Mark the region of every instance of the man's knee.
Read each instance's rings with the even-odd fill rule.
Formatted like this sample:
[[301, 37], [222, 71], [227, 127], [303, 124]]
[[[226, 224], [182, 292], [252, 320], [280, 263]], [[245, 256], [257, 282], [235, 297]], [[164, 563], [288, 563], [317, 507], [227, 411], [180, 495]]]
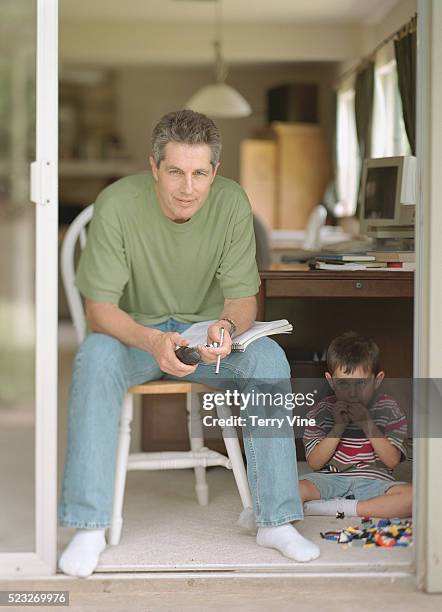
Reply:
[[290, 378], [290, 367], [284, 351], [277, 342], [268, 337], [264, 337], [252, 343], [246, 350], [244, 354], [248, 360], [248, 368], [251, 372], [250, 377], [269, 378], [276, 378], [285, 379]]
[[125, 371], [125, 362], [127, 359], [127, 347], [114, 337], [105, 334], [97, 333], [91, 333], [86, 338], [81, 345], [75, 359], [74, 367], [74, 371], [80, 371], [85, 375], [96, 380], [120, 374]]

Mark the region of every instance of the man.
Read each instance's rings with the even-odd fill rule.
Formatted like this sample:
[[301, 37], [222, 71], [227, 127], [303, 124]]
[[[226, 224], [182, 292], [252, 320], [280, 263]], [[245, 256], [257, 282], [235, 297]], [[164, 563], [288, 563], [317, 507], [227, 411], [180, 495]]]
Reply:
[[[123, 396], [130, 385], [164, 377], [215, 383], [214, 366], [218, 356], [222, 357], [220, 379], [289, 379], [289, 367], [282, 349], [268, 337], [250, 344], [245, 354], [231, 353], [231, 337], [248, 329], [256, 317], [256, 296], [260, 283], [256, 265], [252, 215], [250, 205], [242, 189], [233, 181], [217, 176], [221, 147], [220, 133], [214, 123], [204, 115], [184, 110], [164, 116], [153, 131], [150, 164], [153, 173], [126, 177], [106, 188], [97, 199], [85, 249], [80, 261], [75, 282], [86, 300], [86, 313], [90, 332], [77, 353], [70, 393], [68, 445], [59, 512], [59, 525], [78, 529], [58, 563], [64, 573], [84, 577], [92, 573], [105, 546], [104, 532], [110, 523], [118, 423]], [[287, 556], [298, 561], [309, 561], [319, 555], [319, 549], [300, 535], [289, 522], [304, 518], [298, 492], [294, 439], [251, 435], [244, 438], [248, 462], [248, 475], [254, 502], [258, 544], [278, 549]], [[223, 346], [216, 348], [199, 347], [203, 362], [196, 366], [184, 365], [175, 356], [175, 347], [188, 344], [180, 334], [195, 321], [216, 319], [208, 331], [208, 343], [220, 340], [220, 328], [226, 329]]]

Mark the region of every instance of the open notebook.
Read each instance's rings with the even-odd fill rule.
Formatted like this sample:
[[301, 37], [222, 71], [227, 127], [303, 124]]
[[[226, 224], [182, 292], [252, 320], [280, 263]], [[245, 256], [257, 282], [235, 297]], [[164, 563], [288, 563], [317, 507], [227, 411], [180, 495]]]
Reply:
[[[244, 352], [247, 346], [255, 340], [261, 337], [284, 333], [291, 333], [293, 329], [293, 325], [285, 319], [267, 322], [263, 322], [255, 321], [254, 325], [247, 331], [235, 337], [232, 344], [232, 351], [239, 352]], [[186, 330], [181, 335], [190, 341], [190, 346], [196, 346], [199, 344], [205, 344], [207, 340], [207, 329], [215, 320], [196, 323]]]

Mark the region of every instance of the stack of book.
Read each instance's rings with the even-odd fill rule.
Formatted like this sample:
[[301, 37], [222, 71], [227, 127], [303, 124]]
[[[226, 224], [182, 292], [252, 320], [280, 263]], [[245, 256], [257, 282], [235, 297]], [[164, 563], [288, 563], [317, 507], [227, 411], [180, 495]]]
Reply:
[[377, 269], [389, 271], [411, 271], [415, 270], [415, 253], [408, 251], [371, 251], [373, 252], [346, 254], [326, 254], [320, 255], [309, 260], [309, 267], [312, 269], [335, 270], [341, 271], [346, 270], [364, 270]]
[[416, 267], [415, 251], [392, 251], [376, 251], [368, 252], [367, 255], [374, 256], [376, 262], [385, 263], [388, 270], [414, 271]]

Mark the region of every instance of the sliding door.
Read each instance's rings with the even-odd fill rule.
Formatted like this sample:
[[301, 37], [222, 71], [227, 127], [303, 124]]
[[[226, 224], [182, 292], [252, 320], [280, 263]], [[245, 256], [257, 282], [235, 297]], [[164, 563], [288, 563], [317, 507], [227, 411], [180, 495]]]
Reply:
[[0, 494], [0, 578], [49, 574], [54, 573], [56, 566], [56, 487], [57, 309], [57, 70], [58, 66], [57, 47], [57, 0], [1, 0], [0, 5]]

